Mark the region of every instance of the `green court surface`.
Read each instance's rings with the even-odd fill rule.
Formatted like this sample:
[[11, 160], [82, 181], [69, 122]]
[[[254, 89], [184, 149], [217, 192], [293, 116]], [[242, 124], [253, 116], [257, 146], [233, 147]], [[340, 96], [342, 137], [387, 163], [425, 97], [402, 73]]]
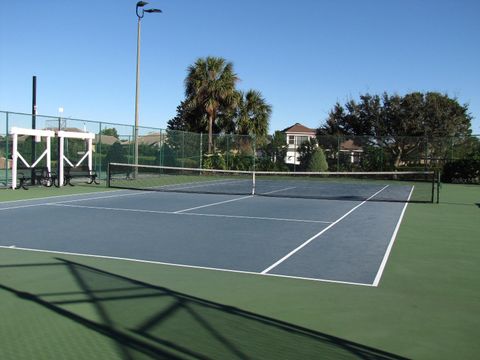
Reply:
[[[402, 358], [427, 359], [477, 359], [480, 355], [480, 264], [480, 190], [478, 186], [442, 185], [441, 204], [409, 204], [379, 287], [369, 287], [176, 267], [172, 266], [29, 251], [7, 248], [0, 248], [0, 359], [146, 359], [150, 358], [271, 359], [355, 358], [382, 359]], [[93, 188], [76, 186], [71, 188], [21, 191], [0, 190], [1, 201], [58, 195], [62, 192], [90, 192]], [[38, 229], [38, 236], [42, 237], [42, 229]]]

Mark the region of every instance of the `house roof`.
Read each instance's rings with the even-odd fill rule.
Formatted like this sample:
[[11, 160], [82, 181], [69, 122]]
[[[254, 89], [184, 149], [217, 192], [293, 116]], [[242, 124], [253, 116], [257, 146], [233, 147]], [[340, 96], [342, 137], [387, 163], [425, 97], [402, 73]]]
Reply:
[[288, 133], [296, 133], [315, 134], [316, 130], [314, 129], [309, 128], [299, 123], [297, 123], [285, 129], [281, 132]]
[[113, 145], [114, 143], [119, 142], [119, 139], [115, 137], [110, 135], [106, 135], [96, 134], [95, 137], [94, 143], [96, 143], [100, 142], [103, 144], [109, 145]]
[[138, 139], [140, 144], [150, 145], [154, 145], [160, 143], [164, 135], [159, 132], [153, 132], [143, 136], [139, 136]]
[[353, 151], [358, 150], [362, 150], [364, 149], [360, 146], [354, 143], [354, 141], [350, 139], [350, 140], [343, 141], [340, 145], [340, 149], [343, 150], [348, 150]]

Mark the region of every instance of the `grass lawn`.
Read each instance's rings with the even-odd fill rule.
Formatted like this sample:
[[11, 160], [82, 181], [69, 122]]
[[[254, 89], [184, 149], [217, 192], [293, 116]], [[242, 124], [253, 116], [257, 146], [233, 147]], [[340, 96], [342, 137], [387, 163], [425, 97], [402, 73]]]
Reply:
[[[442, 185], [441, 204], [409, 204], [381, 282], [376, 288], [174, 267], [160, 265], [32, 252], [0, 248], [0, 359], [89, 359], [198, 358], [202, 355], [207, 358], [390, 358], [403, 357], [419, 359], [478, 359], [480, 355], [480, 254], [480, 186]], [[45, 197], [49, 189], [32, 189], [28, 191], [0, 191], [0, 200], [14, 200], [15, 196]], [[65, 190], [84, 191], [84, 186]], [[49, 194], [60, 195], [58, 189]]]

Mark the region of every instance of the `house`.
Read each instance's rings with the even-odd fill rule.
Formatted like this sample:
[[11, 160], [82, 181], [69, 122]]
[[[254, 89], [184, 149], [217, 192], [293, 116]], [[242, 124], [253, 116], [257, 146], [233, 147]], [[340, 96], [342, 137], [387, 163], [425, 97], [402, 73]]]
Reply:
[[110, 145], [110, 146], [117, 142], [119, 142], [119, 140], [117, 137], [110, 135], [95, 134], [94, 144], [96, 144], [100, 143], [103, 145]]
[[312, 138], [315, 138], [316, 131], [301, 124], [297, 123], [285, 129], [281, 132], [285, 133], [288, 146], [287, 154], [285, 159], [285, 163], [287, 164], [300, 165], [298, 149], [302, 143], [307, 141]]
[[164, 141], [165, 139], [165, 135], [160, 132], [151, 132], [145, 135], [140, 135], [138, 138], [139, 144], [142, 144], [147, 145], [151, 147], [160, 147]]
[[[282, 131], [286, 136], [288, 147], [285, 163], [287, 164], [300, 165], [298, 148], [299, 148], [301, 144], [316, 136], [316, 130], [307, 127], [301, 124], [297, 123], [296, 124], [287, 128]], [[338, 145], [338, 149], [332, 153], [331, 149], [325, 149], [326, 155], [336, 159], [337, 154], [341, 154], [343, 158], [347, 157], [349, 163], [354, 164], [359, 164], [363, 152], [363, 148], [350, 139], [341, 141]]]
[[360, 162], [361, 156], [363, 152], [363, 148], [359, 145], [355, 144], [353, 140], [349, 139], [344, 141], [340, 143], [340, 150], [339, 148], [340, 153], [344, 154], [349, 157], [348, 158], [348, 162], [352, 164], [357, 164]]

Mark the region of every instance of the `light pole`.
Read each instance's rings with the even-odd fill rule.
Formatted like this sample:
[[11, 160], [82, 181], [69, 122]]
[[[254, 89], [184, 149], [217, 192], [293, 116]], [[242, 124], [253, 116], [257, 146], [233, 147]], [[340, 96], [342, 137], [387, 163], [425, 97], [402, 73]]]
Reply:
[[[134, 164], [138, 166], [138, 139], [139, 117], [139, 87], [140, 81], [139, 77], [140, 73], [140, 47], [141, 25], [141, 20], [144, 16], [144, 12], [151, 13], [159, 13], [163, 12], [159, 9], [144, 9], [144, 6], [148, 4], [148, 2], [142, 1], [138, 1], [136, 5], [136, 14], [138, 18], [137, 33], [137, 47], [136, 70], [136, 81], [135, 104], [135, 118], [134, 141], [135, 145], [134, 154]], [[135, 167], [134, 173], [136, 178], [139, 168]]]

